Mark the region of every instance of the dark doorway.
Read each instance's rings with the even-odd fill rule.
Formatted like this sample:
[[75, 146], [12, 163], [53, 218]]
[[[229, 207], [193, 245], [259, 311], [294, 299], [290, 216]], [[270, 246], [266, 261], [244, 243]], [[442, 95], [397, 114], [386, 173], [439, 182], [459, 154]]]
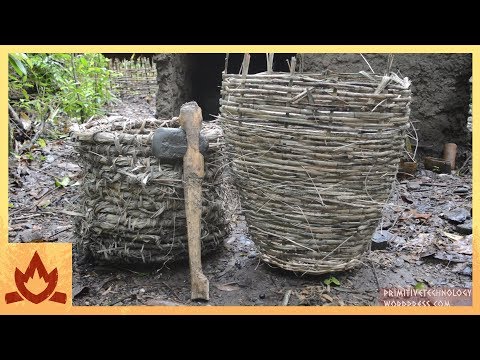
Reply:
[[[225, 67], [225, 53], [215, 54], [210, 53], [208, 54], [191, 54], [189, 61], [191, 68], [191, 91], [192, 99], [196, 101], [202, 109], [203, 113], [203, 119], [207, 121], [213, 119], [218, 115], [219, 109], [220, 90], [222, 79], [222, 73]], [[253, 74], [266, 71], [266, 54], [251, 54], [249, 69], [249, 73]], [[275, 53], [274, 59], [273, 70], [285, 72], [289, 71], [287, 62], [291, 57], [297, 55], [292, 53], [283, 53], [279, 54]], [[243, 59], [244, 54], [229, 54], [228, 73], [239, 73]]]

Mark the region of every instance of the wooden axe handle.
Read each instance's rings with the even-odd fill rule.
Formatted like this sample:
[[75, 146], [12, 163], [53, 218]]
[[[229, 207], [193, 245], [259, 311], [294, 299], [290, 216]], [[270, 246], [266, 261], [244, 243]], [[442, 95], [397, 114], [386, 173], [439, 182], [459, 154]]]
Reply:
[[204, 159], [199, 150], [199, 140], [202, 121], [202, 115], [201, 108], [194, 102], [189, 102], [182, 106], [180, 112], [179, 121], [187, 136], [187, 148], [186, 153], [183, 159], [184, 173], [183, 172], [186, 217], [187, 223], [188, 243], [189, 259], [191, 279], [191, 300], [198, 299], [209, 300], [209, 281], [202, 272], [201, 255], [201, 243], [200, 239], [201, 231], [202, 186], [202, 182], [204, 175]]

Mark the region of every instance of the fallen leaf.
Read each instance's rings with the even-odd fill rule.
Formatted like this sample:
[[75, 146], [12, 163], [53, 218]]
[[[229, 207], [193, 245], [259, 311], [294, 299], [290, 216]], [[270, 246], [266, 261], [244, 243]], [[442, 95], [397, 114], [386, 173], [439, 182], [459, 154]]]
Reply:
[[420, 219], [427, 220], [432, 216], [432, 214], [424, 213], [418, 213], [416, 209], [410, 209], [409, 211], [400, 217], [400, 220], [404, 220], [408, 219], [412, 217], [416, 219]]
[[415, 264], [419, 259], [419, 256], [412, 255], [410, 254], [408, 255], [404, 254], [400, 254], [400, 258], [401, 258], [405, 261], [411, 264]]
[[148, 299], [144, 304], [148, 306], [182, 306], [182, 304], [180, 303], [175, 302], [162, 299]]
[[450, 233], [443, 231], [443, 235], [455, 241], [459, 241], [463, 239], [464, 238], [463, 236]]
[[78, 296], [83, 295], [89, 292], [90, 288], [88, 286], [78, 285], [76, 286], [74, 286], [72, 290], [72, 294], [73, 298], [77, 297]]
[[438, 251], [438, 252], [434, 254], [434, 258], [450, 262], [461, 263], [466, 263], [471, 264], [472, 262], [472, 256], [470, 255], [465, 255], [458, 253], [451, 253], [444, 251]]
[[424, 214], [415, 212], [414, 216], [416, 219], [420, 219], [427, 220], [433, 215], [431, 214], [426, 213]]
[[58, 213], [66, 214], [67, 215], [74, 216], [85, 217], [85, 214], [80, 213], [78, 212], [66, 210], [59, 210]]
[[446, 247], [448, 251], [452, 253], [459, 254], [472, 255], [472, 236], [471, 234], [461, 238], [461, 239], [447, 245]]
[[108, 289], [101, 293], [102, 296], [104, 296], [110, 293], [116, 293], [110, 289], [112, 289], [112, 286], [109, 286]]
[[402, 194], [401, 197], [401, 199], [405, 202], [409, 204], [411, 204], [414, 202], [411, 200], [406, 196]]
[[333, 298], [327, 294], [321, 294], [321, 298], [322, 297], [326, 300], [330, 302], [333, 302]]
[[58, 187], [65, 187], [70, 183], [70, 179], [69, 177], [65, 177], [61, 180], [55, 179], [55, 186]]
[[225, 291], [229, 291], [227, 292], [233, 291], [240, 290], [240, 287], [236, 284], [224, 284], [222, 285], [215, 285], [215, 286], [218, 290]]
[[50, 199], [46, 198], [42, 199], [38, 204], [38, 206], [44, 208], [50, 205], [51, 203]]
[[419, 258], [425, 258], [433, 255], [436, 254], [434, 249], [427, 249], [423, 251], [422, 251], [418, 254]]
[[73, 172], [79, 171], [81, 170], [80, 166], [74, 163], [66, 162], [60, 162], [62, 163], [58, 163], [56, 166], [62, 169], [70, 171], [75, 171]]

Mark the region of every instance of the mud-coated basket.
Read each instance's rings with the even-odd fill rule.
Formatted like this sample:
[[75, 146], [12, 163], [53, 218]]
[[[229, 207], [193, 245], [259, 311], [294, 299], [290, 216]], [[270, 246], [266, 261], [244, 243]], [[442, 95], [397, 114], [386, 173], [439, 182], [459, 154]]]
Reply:
[[276, 73], [270, 72], [257, 74], [223, 74], [221, 106], [221, 121], [232, 167], [250, 233], [261, 254], [262, 259], [268, 263], [296, 272], [318, 274], [349, 269], [358, 264], [360, 256], [369, 248], [372, 235], [381, 217], [381, 211], [392, 190], [401, 154], [404, 148], [405, 132], [409, 125], [410, 83], [407, 78], [402, 79], [393, 73], [383, 76], [366, 73], [350, 74]]
[[[162, 161], [152, 156], [151, 141], [155, 129], [162, 127], [179, 127], [177, 120], [164, 120], [150, 119], [135, 121], [129, 120], [122, 116], [114, 116], [87, 123], [72, 136], [76, 150], [79, 154], [84, 175], [80, 188], [79, 216], [76, 220], [76, 229], [80, 249], [89, 251], [96, 259], [114, 262], [141, 263], [163, 263], [184, 258], [188, 255], [187, 235], [182, 176], [183, 172], [183, 161]], [[205, 157], [205, 176], [202, 186], [202, 230], [201, 235], [202, 255], [215, 249], [225, 235], [225, 228], [222, 203], [217, 183], [222, 174], [222, 155], [221, 150], [223, 135], [221, 128], [214, 123], [204, 123], [202, 130], [209, 142], [209, 149]]]

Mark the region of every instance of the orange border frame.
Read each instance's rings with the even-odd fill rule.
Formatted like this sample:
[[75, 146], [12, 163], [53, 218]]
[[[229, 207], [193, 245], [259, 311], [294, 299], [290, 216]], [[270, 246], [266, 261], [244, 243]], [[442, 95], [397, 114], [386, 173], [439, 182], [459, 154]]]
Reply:
[[[13, 52], [70, 52], [149, 53], [196, 53], [200, 52], [221, 53], [267, 52], [312, 53], [472, 53], [473, 93], [473, 116], [476, 120], [480, 115], [480, 62], [480, 45], [453, 45], [377, 46], [365, 45], [317, 46], [283, 45], [279, 46], [257, 45], [253, 46], [243, 45], [230, 45], [146, 46], [130, 45], [112, 46], [108, 45], [84, 46], [25, 46], [0, 46], [0, 109], [0, 133], [3, 139], [0, 143], [0, 188], [4, 190], [0, 191], [0, 260], [9, 249], [8, 240], [8, 143], [7, 139], [8, 129], [8, 93], [7, 89], [8, 53]], [[335, 314], [480, 314], [479, 288], [479, 246], [478, 242], [479, 228], [474, 219], [473, 232], [473, 274], [472, 278], [473, 298], [473, 305], [469, 307], [412, 307], [348, 306], [344, 307], [254, 306], [181, 306], [175, 307], [153, 306], [116, 306], [112, 307], [94, 306], [72, 306], [69, 298], [65, 306], [47, 309], [43, 307], [25, 312], [21, 307], [4, 305], [4, 294], [8, 289], [0, 289], [0, 314], [23, 314], [27, 313], [44, 314], [204, 314], [267, 314], [271, 315], [288, 314], [294, 315]], [[473, 153], [479, 153], [480, 149], [476, 134], [478, 131], [476, 121], [473, 125]], [[473, 161], [473, 190], [477, 189], [478, 181], [478, 164]], [[478, 198], [474, 194], [472, 206], [477, 214]], [[20, 246], [31, 246], [27, 244]]]

